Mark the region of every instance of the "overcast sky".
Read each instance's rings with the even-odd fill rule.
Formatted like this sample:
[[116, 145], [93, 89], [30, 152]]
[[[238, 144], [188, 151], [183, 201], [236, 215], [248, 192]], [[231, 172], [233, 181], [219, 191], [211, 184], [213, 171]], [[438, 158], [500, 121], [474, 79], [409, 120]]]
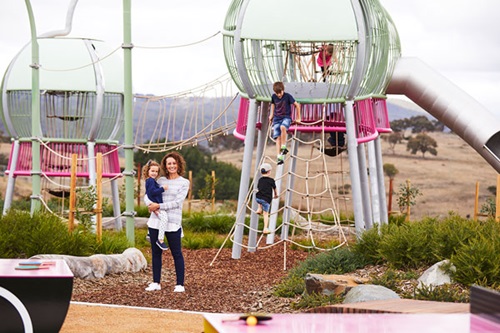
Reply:
[[[418, 57], [456, 84], [492, 111], [500, 113], [500, 108], [495, 105], [497, 96], [500, 92], [500, 0], [380, 0], [395, 22], [401, 39], [403, 56]], [[132, 0], [132, 43], [137, 46], [173, 46], [196, 42], [213, 35], [221, 30], [230, 0]], [[140, 93], [171, 94], [199, 86], [214, 79], [227, 72], [222, 49], [222, 36], [220, 34], [205, 42], [186, 48], [146, 49], [137, 47], [133, 51], [133, 68], [134, 91]], [[97, 38], [118, 46], [122, 43], [122, 0], [80, 0], [76, 8], [71, 36]], [[24, 0], [0, 0], [0, 72], [2, 76], [10, 61], [30, 37], [29, 23]], [[39, 34], [64, 28], [69, 0], [32, 0]], [[314, 15], [315, 8], [303, 11]]]

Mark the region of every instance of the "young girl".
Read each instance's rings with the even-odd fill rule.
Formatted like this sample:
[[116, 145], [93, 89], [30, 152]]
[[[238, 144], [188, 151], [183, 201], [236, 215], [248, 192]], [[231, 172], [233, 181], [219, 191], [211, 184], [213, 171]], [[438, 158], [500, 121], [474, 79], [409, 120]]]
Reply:
[[[146, 193], [149, 199], [154, 202], [159, 204], [163, 203], [162, 196], [163, 192], [167, 190], [168, 186], [166, 185], [161, 186], [157, 183], [156, 179], [158, 178], [160, 165], [157, 162], [149, 160], [146, 166], [143, 171], [143, 175], [145, 179], [145, 183]], [[160, 220], [158, 239], [156, 243], [163, 251], [168, 250], [168, 246], [164, 243], [164, 238], [167, 227], [168, 219], [167, 213], [164, 211], [159, 210], [159, 211], [151, 213], [153, 214], [157, 214]]]

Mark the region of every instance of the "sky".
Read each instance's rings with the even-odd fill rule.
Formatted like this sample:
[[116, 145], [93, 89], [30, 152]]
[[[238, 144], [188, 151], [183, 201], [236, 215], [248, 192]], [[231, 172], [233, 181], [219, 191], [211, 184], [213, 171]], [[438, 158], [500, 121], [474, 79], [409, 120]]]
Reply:
[[[497, 105], [497, 96], [500, 92], [500, 0], [379, 0], [393, 19], [400, 36], [403, 56], [419, 58], [464, 90], [491, 111], [500, 114], [500, 109]], [[223, 55], [221, 32], [225, 15], [232, 0], [132, 0], [132, 43], [136, 46], [133, 50], [133, 78], [134, 92], [161, 95], [173, 94], [202, 86], [228, 72]], [[122, 0], [78, 0], [70, 36], [94, 38], [108, 42], [113, 48], [119, 46], [123, 41]], [[30, 28], [24, 0], [0, 0], [0, 72], [2, 76], [13, 57], [30, 39]], [[38, 34], [64, 28], [69, 0], [31, 0], [36, 19]], [[171, 47], [198, 42], [214, 35], [214, 37], [190, 47]], [[304, 11], [314, 16], [314, 9]], [[143, 47], [170, 47], [152, 49]], [[304, 0], [305, 7], [309, 1]]]

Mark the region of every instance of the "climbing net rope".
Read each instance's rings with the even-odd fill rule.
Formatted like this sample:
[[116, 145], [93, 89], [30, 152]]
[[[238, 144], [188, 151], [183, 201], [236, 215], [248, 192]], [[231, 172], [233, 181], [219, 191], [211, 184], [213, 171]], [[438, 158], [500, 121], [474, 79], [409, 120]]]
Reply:
[[234, 102], [238, 95], [233, 93], [234, 87], [228, 73], [201, 87], [172, 95], [156, 96], [136, 95], [136, 109], [139, 113], [136, 117], [137, 121], [134, 125], [134, 147], [145, 152], [162, 152], [174, 149], [178, 149], [185, 145], [196, 145], [202, 141], [211, 141], [218, 135], [228, 136], [236, 126], [237, 106]]
[[[258, 166], [265, 162], [275, 165], [276, 175], [275, 179], [279, 193], [279, 198], [285, 198], [284, 204], [280, 205], [278, 200], [273, 200], [269, 219], [271, 232], [267, 237], [259, 230], [246, 223], [240, 223], [238, 217], [221, 248], [212, 261], [212, 265], [228, 239], [242, 247], [251, 250], [265, 249], [283, 243], [290, 243], [305, 249], [313, 249], [323, 251], [332, 250], [347, 244], [346, 234], [350, 232], [353, 221], [341, 216], [339, 209], [343, 208], [347, 213], [347, 203], [350, 199], [348, 192], [348, 172], [344, 171], [345, 154], [339, 154], [333, 158], [325, 154], [325, 149], [338, 149], [345, 150], [345, 147], [326, 147], [327, 140], [323, 126], [321, 133], [312, 133], [306, 134], [295, 131], [288, 140], [287, 146], [291, 148], [283, 166], [289, 165], [286, 172], [279, 172], [286, 167], [276, 168], [276, 160], [272, 158], [275, 147], [267, 147], [268, 142], [274, 141], [271, 137], [271, 126], [269, 126], [262, 158], [258, 162]], [[252, 183], [245, 199], [245, 210], [239, 213], [246, 214], [249, 210], [255, 217], [256, 211], [253, 204], [254, 195], [257, 191], [255, 183], [259, 178], [259, 167], [255, 170]], [[250, 232], [258, 233], [259, 237], [255, 245], [239, 243], [235, 237], [235, 231], [238, 224]], [[273, 219], [278, 221], [278, 215], [282, 216], [282, 224], [272, 223]], [[281, 232], [281, 236], [278, 240], [275, 234]], [[263, 238], [267, 240], [266, 244], [262, 244]], [[344, 133], [335, 133], [335, 137]], [[323, 125], [319, 120], [318, 125]]]

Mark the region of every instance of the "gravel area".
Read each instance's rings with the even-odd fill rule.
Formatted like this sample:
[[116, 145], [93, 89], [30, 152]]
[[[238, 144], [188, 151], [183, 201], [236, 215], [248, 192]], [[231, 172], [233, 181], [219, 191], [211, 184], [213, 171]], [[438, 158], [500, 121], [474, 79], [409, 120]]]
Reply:
[[[168, 250], [163, 257], [162, 291], [147, 292], [143, 289], [152, 281], [151, 264], [143, 271], [135, 273], [125, 273], [108, 275], [101, 279], [85, 280], [75, 278], [72, 301], [133, 306], [219, 313], [223, 312], [236, 313], [252, 312], [287, 313], [294, 312], [290, 306], [294, 299], [272, 296], [272, 288], [280, 282], [288, 273], [284, 268], [286, 256], [286, 269], [294, 267], [298, 262], [306, 259], [308, 255], [305, 251], [291, 250], [287, 244], [286, 254], [282, 243], [269, 248], [250, 253], [243, 249], [240, 260], [231, 259], [232, 249], [222, 249], [211, 267], [210, 264], [216, 256], [218, 249], [183, 250], [186, 266], [186, 293], [174, 293], [175, 275], [173, 268], [173, 260]], [[145, 253], [146, 258], [150, 259], [150, 253]]]

